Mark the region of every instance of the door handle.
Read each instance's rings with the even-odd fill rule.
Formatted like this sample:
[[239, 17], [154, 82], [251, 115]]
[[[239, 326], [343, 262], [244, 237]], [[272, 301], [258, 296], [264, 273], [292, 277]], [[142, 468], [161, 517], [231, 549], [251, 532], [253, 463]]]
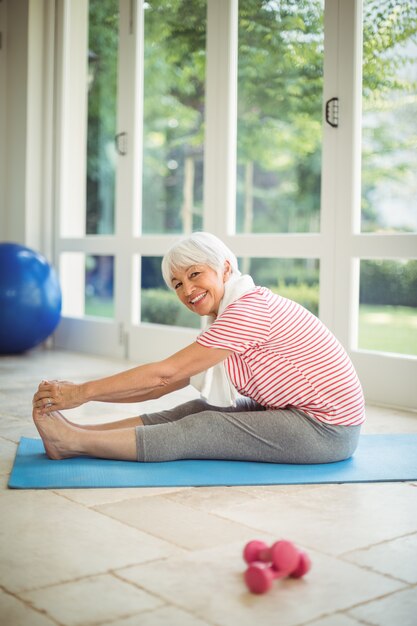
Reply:
[[333, 97], [326, 102], [325, 109], [325, 115], [326, 121], [331, 127], [337, 128], [339, 124], [339, 97]]
[[115, 144], [116, 150], [119, 155], [124, 156], [127, 154], [127, 133], [125, 132], [121, 132], [115, 135]]

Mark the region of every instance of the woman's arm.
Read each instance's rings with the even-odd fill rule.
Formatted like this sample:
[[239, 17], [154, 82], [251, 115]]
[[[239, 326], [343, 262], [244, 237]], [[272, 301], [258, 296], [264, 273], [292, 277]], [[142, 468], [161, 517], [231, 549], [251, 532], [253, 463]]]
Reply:
[[136, 398], [130, 395], [128, 398], [116, 400], [120, 403], [127, 403], [142, 402], [150, 400], [157, 399], [172, 392], [179, 390], [186, 387], [190, 383], [190, 379], [186, 379], [179, 382], [168, 387], [161, 389], [157, 389], [153, 391], [149, 392], [138, 392]]
[[140, 394], [157, 392], [163, 396], [185, 380], [188, 382], [191, 376], [206, 370], [225, 359], [232, 352], [227, 350], [204, 347], [196, 343], [194, 343], [162, 361], [142, 365], [110, 377], [85, 383], [83, 391], [85, 395], [85, 401], [116, 401], [121, 398], [136, 397]]
[[118, 402], [136, 402], [160, 397], [184, 386], [188, 383], [191, 376], [204, 371], [227, 358], [232, 352], [228, 350], [209, 348], [194, 343], [164, 360], [136, 367], [105, 378], [86, 382], [78, 385], [64, 381], [43, 382], [34, 397], [34, 407], [50, 411], [73, 408], [89, 401]]

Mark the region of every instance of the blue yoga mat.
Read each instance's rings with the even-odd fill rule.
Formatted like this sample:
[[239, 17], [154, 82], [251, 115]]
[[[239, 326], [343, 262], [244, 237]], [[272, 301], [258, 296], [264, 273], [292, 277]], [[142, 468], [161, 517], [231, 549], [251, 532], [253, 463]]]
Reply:
[[151, 463], [106, 460], [84, 457], [55, 461], [47, 459], [42, 441], [38, 439], [21, 438], [8, 486], [12, 488], [24, 489], [133, 487], [250, 485], [341, 483], [397, 481], [417, 480], [417, 434], [395, 434], [391, 435], [362, 435], [357, 449], [353, 457], [345, 461], [327, 464], [301, 465], [212, 460], [186, 460]]

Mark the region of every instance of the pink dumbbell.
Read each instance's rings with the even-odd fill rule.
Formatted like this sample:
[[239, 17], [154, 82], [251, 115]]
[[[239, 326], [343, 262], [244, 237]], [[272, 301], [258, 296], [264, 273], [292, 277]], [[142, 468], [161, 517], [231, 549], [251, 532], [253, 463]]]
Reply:
[[248, 543], [245, 547], [243, 553], [243, 558], [249, 565], [257, 560], [266, 563], [271, 563], [278, 571], [285, 570], [291, 571], [297, 566], [299, 558], [299, 552], [292, 542], [283, 540], [277, 541], [270, 547], [262, 541], [255, 540]]
[[244, 559], [249, 565], [244, 576], [246, 584], [251, 592], [261, 594], [269, 590], [273, 583], [274, 579], [283, 578], [289, 576], [295, 578], [299, 578], [308, 572], [311, 566], [311, 562], [307, 554], [298, 550], [291, 542], [285, 541], [280, 541], [273, 544], [270, 549], [264, 542], [257, 541], [253, 541], [245, 546], [244, 553]]

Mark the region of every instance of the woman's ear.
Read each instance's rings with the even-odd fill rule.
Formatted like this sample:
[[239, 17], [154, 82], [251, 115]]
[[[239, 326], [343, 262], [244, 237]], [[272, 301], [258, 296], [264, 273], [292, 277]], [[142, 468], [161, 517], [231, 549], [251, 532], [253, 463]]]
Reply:
[[229, 279], [232, 272], [230, 263], [227, 259], [224, 264], [223, 279], [224, 283], [225, 282]]

